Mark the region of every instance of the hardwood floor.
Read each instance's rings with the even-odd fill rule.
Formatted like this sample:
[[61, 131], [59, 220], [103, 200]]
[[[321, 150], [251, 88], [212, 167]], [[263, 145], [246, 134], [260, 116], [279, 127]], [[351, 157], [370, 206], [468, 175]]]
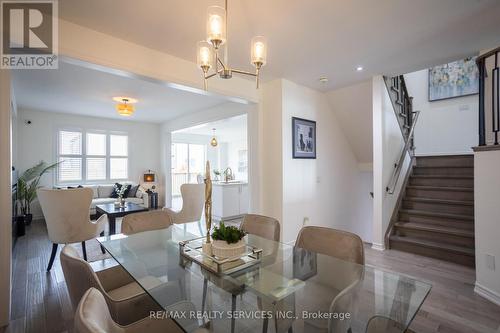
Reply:
[[[466, 333], [483, 333], [496, 332], [500, 324], [500, 307], [476, 295], [473, 291], [475, 276], [474, 269], [439, 260], [393, 250], [381, 252], [372, 250], [368, 245], [365, 249], [367, 264], [409, 275], [432, 284], [433, 288], [410, 328], [417, 333], [443, 332]], [[58, 256], [50, 273], [46, 273], [45, 269], [50, 255], [51, 245], [47, 238], [45, 226], [42, 222], [36, 221], [27, 229], [27, 235], [19, 239], [14, 252], [13, 264], [12, 321], [8, 328], [0, 328], [0, 333], [23, 332], [73, 332], [73, 311], [66, 288]], [[87, 245], [89, 259], [99, 257], [98, 245], [94, 242]], [[113, 263], [109, 259], [95, 263], [106, 266]]]

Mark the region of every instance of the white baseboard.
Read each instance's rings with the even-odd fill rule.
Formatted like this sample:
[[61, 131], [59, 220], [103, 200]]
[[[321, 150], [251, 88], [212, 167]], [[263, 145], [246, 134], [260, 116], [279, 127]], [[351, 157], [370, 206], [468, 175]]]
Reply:
[[384, 251], [385, 249], [385, 245], [383, 244], [372, 243], [372, 249], [379, 251]]
[[476, 281], [474, 291], [476, 293], [482, 297], [498, 305], [500, 305], [500, 294], [497, 293], [490, 289], [483, 286]]

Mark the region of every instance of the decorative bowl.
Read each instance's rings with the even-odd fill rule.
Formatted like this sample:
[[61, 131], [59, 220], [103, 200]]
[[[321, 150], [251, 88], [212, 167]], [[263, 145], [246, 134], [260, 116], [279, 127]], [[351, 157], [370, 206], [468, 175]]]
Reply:
[[243, 239], [235, 243], [229, 244], [223, 240], [212, 240], [212, 254], [217, 257], [223, 259], [234, 257], [238, 257], [245, 253], [246, 245], [245, 241]]

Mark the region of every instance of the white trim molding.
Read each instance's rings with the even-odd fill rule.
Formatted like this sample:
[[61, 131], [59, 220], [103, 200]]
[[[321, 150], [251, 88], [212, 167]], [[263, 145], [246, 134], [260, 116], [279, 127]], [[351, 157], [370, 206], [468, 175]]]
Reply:
[[483, 286], [476, 281], [475, 284], [474, 292], [481, 296], [482, 297], [500, 306], [500, 295], [492, 290]]
[[372, 243], [372, 249], [379, 251], [385, 251], [385, 249], [386, 249], [384, 244]]

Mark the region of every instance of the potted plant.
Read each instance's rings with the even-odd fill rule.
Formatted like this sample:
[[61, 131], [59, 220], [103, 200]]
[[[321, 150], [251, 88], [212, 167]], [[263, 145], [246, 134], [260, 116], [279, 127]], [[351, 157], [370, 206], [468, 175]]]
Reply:
[[222, 259], [233, 257], [237, 257], [245, 252], [246, 243], [243, 239], [246, 234], [243, 230], [233, 226], [226, 226], [222, 221], [219, 226], [220, 227], [215, 227], [211, 235], [212, 239], [212, 251], [213, 255]]
[[30, 225], [32, 221], [31, 206], [32, 202], [36, 199], [37, 195], [36, 192], [39, 187], [40, 180], [44, 174], [50, 171], [60, 163], [56, 163], [49, 165], [45, 161], [40, 161], [39, 163], [31, 168], [27, 169], [19, 178], [17, 182], [17, 198], [21, 211], [21, 218], [24, 218], [24, 222], [26, 225]]

